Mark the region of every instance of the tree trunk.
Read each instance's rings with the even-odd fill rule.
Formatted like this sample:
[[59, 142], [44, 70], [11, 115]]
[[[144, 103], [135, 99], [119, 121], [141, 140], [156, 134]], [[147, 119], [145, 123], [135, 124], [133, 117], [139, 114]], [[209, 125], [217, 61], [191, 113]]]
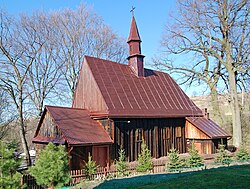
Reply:
[[231, 69], [228, 69], [229, 81], [229, 86], [230, 100], [230, 104], [232, 115], [233, 133], [233, 144], [237, 147], [239, 147], [241, 145], [242, 139], [241, 125], [240, 110], [238, 98], [236, 86], [236, 80], [234, 70], [232, 65]]
[[23, 150], [25, 154], [25, 158], [27, 163], [27, 166], [31, 166], [31, 160], [28, 147], [27, 141], [25, 136], [25, 132], [24, 125], [22, 118], [19, 118], [19, 132], [21, 140]]
[[24, 122], [23, 113], [23, 103], [22, 94], [22, 90], [20, 90], [19, 103], [17, 107], [17, 108], [19, 115], [19, 132], [22, 145], [23, 150], [25, 154], [25, 158], [27, 163], [27, 166], [31, 166], [31, 160], [30, 156], [27, 142], [26, 138], [25, 134], [26, 135]]
[[213, 83], [213, 86], [210, 86], [211, 96], [211, 102], [213, 110], [213, 114], [216, 121], [218, 121], [219, 126], [220, 125], [223, 125], [223, 127], [225, 123], [224, 122], [223, 116], [222, 116], [219, 104], [218, 94], [216, 88], [216, 86], [215, 88]]

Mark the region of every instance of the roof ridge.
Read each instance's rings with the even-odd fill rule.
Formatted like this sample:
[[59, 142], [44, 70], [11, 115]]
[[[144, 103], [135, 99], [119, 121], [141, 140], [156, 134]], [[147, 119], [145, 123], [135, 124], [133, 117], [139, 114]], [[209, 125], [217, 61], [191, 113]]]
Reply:
[[[128, 64], [123, 64], [118, 62], [112, 61], [114, 60], [109, 60], [101, 58], [94, 57], [85, 55], [86, 60], [87, 59], [91, 58], [92, 59], [101, 60], [99, 61], [104, 61], [116, 64], [122, 65], [129, 66]], [[88, 61], [87, 60], [87, 62], [88, 62]]]
[[[128, 64], [124, 64], [110, 60], [99, 58], [98, 58], [91, 56], [85, 55], [86, 58], [96, 59], [99, 60], [111, 63], [116, 64], [123, 66], [130, 67]], [[166, 74], [169, 75], [168, 73], [158, 70], [148, 68], [144, 68], [144, 70], [153, 71], [160, 73]], [[88, 60], [87, 62], [89, 62]]]

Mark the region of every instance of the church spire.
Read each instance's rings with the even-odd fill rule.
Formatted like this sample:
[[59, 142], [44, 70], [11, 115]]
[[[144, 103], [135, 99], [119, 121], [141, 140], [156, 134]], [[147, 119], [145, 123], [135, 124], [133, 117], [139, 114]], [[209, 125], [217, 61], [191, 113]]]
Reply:
[[[136, 22], [134, 16], [133, 14], [130, 28], [130, 31], [127, 43], [128, 43], [129, 47], [129, 52], [128, 63], [131, 68], [135, 73], [138, 77], [144, 77], [144, 65], [143, 61], [144, 55], [141, 54], [141, 42], [142, 42], [140, 38]], [[132, 8], [132, 14], [134, 9], [135, 8]]]
[[138, 30], [136, 22], [134, 16], [132, 16], [131, 26], [130, 27], [130, 31], [127, 43], [131, 42], [132, 41], [136, 41], [141, 42], [141, 41]]

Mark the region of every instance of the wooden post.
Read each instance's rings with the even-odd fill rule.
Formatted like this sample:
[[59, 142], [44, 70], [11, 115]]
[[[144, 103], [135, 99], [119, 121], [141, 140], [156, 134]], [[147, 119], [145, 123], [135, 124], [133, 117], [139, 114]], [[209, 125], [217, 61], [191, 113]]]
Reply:
[[130, 132], [130, 145], [131, 157], [131, 161], [132, 161], [136, 160], [134, 158], [134, 152], [133, 154], [134, 147], [133, 134], [133, 129], [131, 129]]

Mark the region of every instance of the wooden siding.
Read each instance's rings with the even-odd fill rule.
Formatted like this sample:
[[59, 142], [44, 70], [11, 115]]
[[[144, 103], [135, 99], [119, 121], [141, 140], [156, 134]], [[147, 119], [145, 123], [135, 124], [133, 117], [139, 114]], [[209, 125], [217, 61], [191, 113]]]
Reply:
[[68, 148], [68, 152], [71, 157], [70, 160], [69, 165], [70, 163], [70, 169], [72, 170], [83, 169], [85, 164], [88, 160], [88, 158], [89, 152], [91, 156], [92, 154], [92, 147], [90, 146], [75, 146], [71, 148]]
[[79, 108], [88, 109], [89, 111], [96, 112], [94, 111], [101, 112], [106, 112], [107, 110], [107, 106], [103, 98], [94, 78], [90, 69], [89, 70], [88, 64], [84, 61], [80, 74], [76, 89], [74, 94], [74, 98], [72, 107], [75, 108]]
[[46, 111], [46, 113], [42, 121], [38, 135], [40, 136], [53, 137], [59, 137], [61, 136], [61, 132], [59, 130], [56, 126], [52, 117], [48, 111]]
[[215, 147], [213, 142], [212, 141], [212, 140], [187, 140], [187, 147], [190, 148], [191, 146], [192, 141], [194, 141], [195, 146], [199, 153], [202, 154], [210, 154], [215, 153]]
[[[176, 148], [180, 153], [186, 153], [185, 126], [185, 119], [178, 118], [174, 119], [138, 119], [134, 118], [132, 119], [115, 119], [109, 121], [114, 123], [113, 129], [114, 141], [114, 145], [112, 145], [112, 152], [111, 157], [114, 161], [118, 156], [118, 151], [122, 146], [125, 150], [126, 156], [128, 161], [132, 161], [137, 160], [139, 154], [141, 150], [141, 144], [144, 139], [147, 145], [151, 152], [152, 157], [156, 158], [167, 155], [169, 151], [172, 147]], [[112, 124], [107, 122], [102, 121], [102, 123], [106, 123], [112, 127]], [[108, 128], [104, 124], [104, 128]]]
[[210, 139], [210, 137], [209, 137], [204, 133], [193, 125], [193, 124], [188, 121], [186, 121], [185, 133], [186, 135], [184, 136], [188, 139]]
[[109, 165], [109, 145], [98, 145], [96, 146], [75, 146], [68, 148], [68, 152], [70, 157], [71, 157], [69, 162], [71, 171], [72, 170], [83, 169], [85, 165], [88, 160], [88, 156], [91, 155], [93, 160], [95, 161], [98, 166], [107, 167], [105, 166]]

